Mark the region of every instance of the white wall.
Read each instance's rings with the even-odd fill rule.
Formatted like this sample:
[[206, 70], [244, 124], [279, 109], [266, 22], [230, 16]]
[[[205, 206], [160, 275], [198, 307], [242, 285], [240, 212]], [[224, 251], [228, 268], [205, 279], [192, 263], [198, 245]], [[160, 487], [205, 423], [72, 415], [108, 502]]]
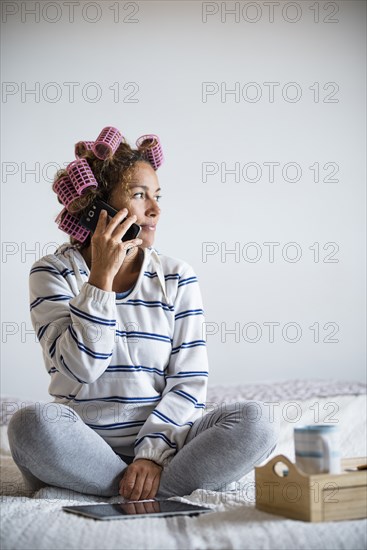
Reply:
[[[28, 298], [28, 273], [33, 262], [69, 239], [53, 222], [61, 207], [50, 187], [56, 168], [73, 160], [73, 146], [79, 139], [94, 139], [105, 125], [116, 125], [132, 144], [143, 133], [159, 134], [167, 161], [158, 173], [164, 193], [163, 213], [156, 242], [159, 252], [185, 259], [196, 269], [201, 285], [205, 308], [211, 384], [233, 385], [250, 381], [313, 378], [365, 379], [365, 116], [365, 3], [360, 1], [320, 2], [282, 2], [274, 8], [274, 22], [269, 21], [269, 6], [264, 2], [237, 2], [240, 16], [221, 14], [221, 2], [115, 2], [107, 0], [102, 2], [75, 2], [73, 22], [65, 2], [3, 2], [2, 47], [3, 102], [2, 165], [2, 393], [37, 399], [47, 398], [48, 377], [30, 321]], [[221, 162], [227, 169], [256, 162], [262, 174], [258, 182], [221, 173]], [[213, 94], [203, 99], [203, 82], [212, 83]], [[217, 172], [203, 180], [204, 162]], [[268, 162], [279, 163], [270, 182]], [[28, 11], [40, 5], [39, 23]], [[255, 178], [256, 165], [248, 166], [248, 179]], [[269, 323], [276, 323], [273, 342], [269, 335]], [[237, 88], [240, 97], [219, 92]], [[41, 93], [20, 95], [39, 85]], [[273, 102], [269, 98], [270, 82], [275, 83]], [[269, 259], [270, 244], [274, 242], [274, 262]], [[203, 11], [217, 11], [203, 22]], [[311, 7], [319, 5], [319, 23]], [[119, 21], [113, 22], [114, 14], [119, 4]], [[100, 90], [101, 98], [93, 103], [96, 89]], [[71, 82], [78, 83], [70, 100]], [[238, 256], [225, 253], [237, 246]], [[314, 181], [317, 162], [320, 181]], [[326, 181], [335, 169], [334, 181]], [[225, 333], [236, 327], [237, 334]], [[26, 171], [36, 167], [36, 175]], [[296, 252], [302, 257], [292, 262]]]

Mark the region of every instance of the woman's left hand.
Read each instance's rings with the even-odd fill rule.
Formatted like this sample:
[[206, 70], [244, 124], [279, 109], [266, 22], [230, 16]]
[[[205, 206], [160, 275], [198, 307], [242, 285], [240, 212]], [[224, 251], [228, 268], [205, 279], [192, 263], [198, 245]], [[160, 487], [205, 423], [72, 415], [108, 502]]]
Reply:
[[159, 487], [161, 472], [162, 474], [163, 467], [151, 460], [145, 459], [137, 459], [126, 468], [119, 484], [119, 491], [120, 495], [129, 500], [134, 500], [153, 499], [158, 491]]

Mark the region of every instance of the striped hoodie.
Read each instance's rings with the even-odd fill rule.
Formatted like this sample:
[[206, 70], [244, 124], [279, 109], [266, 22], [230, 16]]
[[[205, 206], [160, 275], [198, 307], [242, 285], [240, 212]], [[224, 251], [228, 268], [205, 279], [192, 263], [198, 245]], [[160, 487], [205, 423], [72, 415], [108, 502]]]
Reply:
[[144, 249], [144, 259], [137, 282], [128, 295], [102, 290], [88, 283], [90, 271], [81, 253], [72, 244], [65, 242], [52, 254], [46, 255], [32, 264], [29, 277], [30, 312], [32, 324], [42, 348], [45, 366], [50, 376], [49, 392], [54, 402], [68, 405], [98, 434], [118, 453], [152, 460], [165, 467], [182, 447], [193, 422], [205, 413], [208, 375], [207, 351], [203, 331], [204, 318], [202, 300], [197, 278], [191, 266], [183, 261], [160, 254], [152, 247]]

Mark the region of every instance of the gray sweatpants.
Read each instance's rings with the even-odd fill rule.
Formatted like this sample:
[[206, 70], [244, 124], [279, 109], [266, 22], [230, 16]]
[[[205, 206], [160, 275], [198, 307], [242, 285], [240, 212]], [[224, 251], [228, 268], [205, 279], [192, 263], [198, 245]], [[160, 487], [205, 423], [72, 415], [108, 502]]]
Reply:
[[[109, 497], [119, 495], [119, 482], [127, 465], [131, 463], [134, 458], [117, 453], [67, 405], [51, 403], [60, 408], [54, 422], [43, 408], [52, 404], [25, 407], [18, 410], [11, 418], [8, 429], [9, 442], [12, 456], [22, 474], [28, 490], [34, 491], [49, 485], [70, 489], [81, 493]], [[229, 404], [221, 404], [195, 421], [189, 432], [184, 445], [167, 466], [162, 470], [157, 498], [188, 495], [196, 489], [205, 489], [226, 491], [231, 483], [240, 479], [268, 456], [275, 448], [279, 431], [279, 420], [270, 417], [270, 409], [260, 402], [243, 401]]]

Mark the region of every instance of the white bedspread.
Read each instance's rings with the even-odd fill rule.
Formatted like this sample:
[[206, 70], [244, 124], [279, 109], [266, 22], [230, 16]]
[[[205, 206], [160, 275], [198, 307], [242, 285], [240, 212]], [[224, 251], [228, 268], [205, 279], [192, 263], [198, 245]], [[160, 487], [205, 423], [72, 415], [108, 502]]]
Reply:
[[[21, 476], [10, 455], [5, 424], [1, 428], [1, 549], [12, 549], [224, 549], [365, 549], [367, 544], [367, 520], [346, 521], [312, 524], [283, 518], [255, 510], [254, 500], [254, 472], [250, 473], [237, 483], [234, 491], [220, 492], [196, 490], [192, 494], [174, 499], [211, 507], [216, 512], [192, 517], [151, 518], [101, 522], [65, 513], [60, 508], [64, 505], [119, 501], [121, 497], [99, 498], [53, 487], [44, 488], [32, 495], [26, 493]], [[279, 402], [278, 409], [283, 413], [280, 442], [273, 454], [284, 454], [294, 461], [292, 435], [294, 426], [299, 423], [329, 422], [337, 419], [341, 428], [343, 456], [366, 456], [366, 412], [367, 408], [365, 388], [362, 384], [332, 381], [295, 381], [266, 385], [209, 388], [208, 402], [211, 407], [218, 403], [239, 401], [244, 399]]]

